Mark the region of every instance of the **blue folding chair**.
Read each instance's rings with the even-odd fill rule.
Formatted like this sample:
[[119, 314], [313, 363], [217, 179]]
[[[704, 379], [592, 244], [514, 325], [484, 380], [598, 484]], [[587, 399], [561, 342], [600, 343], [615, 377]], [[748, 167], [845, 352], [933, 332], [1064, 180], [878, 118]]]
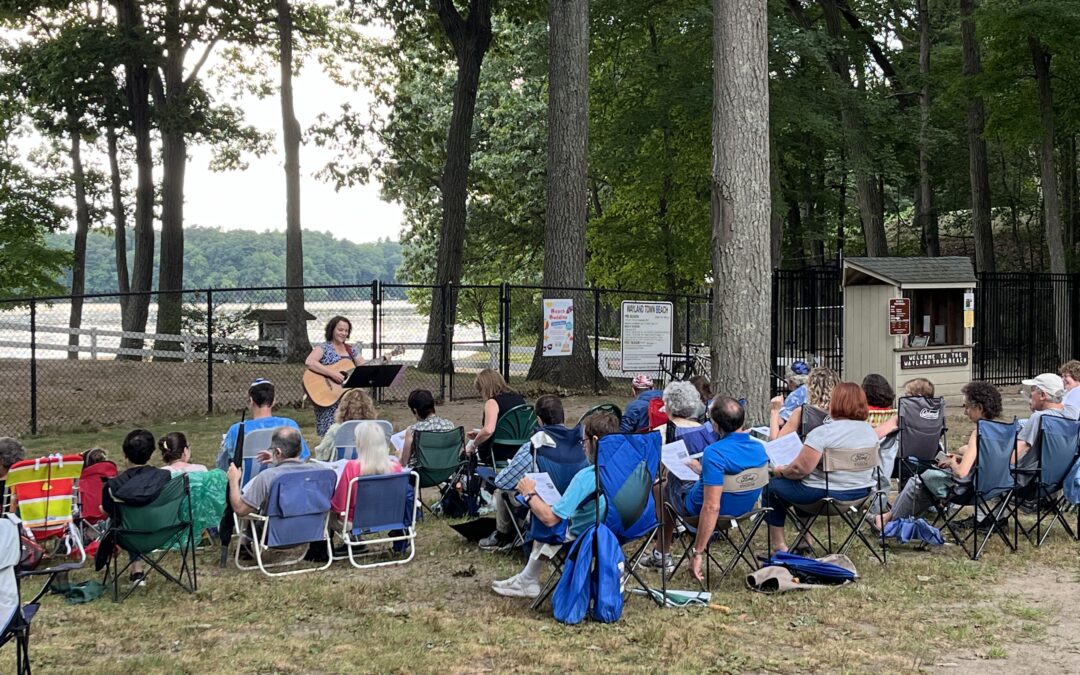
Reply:
[[698, 427], [677, 427], [669, 422], [668, 438], [673, 437], [677, 440], [683, 440], [687, 450], [691, 456], [704, 452], [704, 448], [720, 439], [711, 423], [705, 423]]
[[[1007, 519], [1003, 517], [1008, 511], [1010, 501], [1015, 485], [1011, 462], [1016, 446], [1018, 427], [1015, 420], [1009, 423], [987, 420], [978, 420], [976, 430], [977, 455], [972, 469], [973, 473], [969, 491], [951, 496], [940, 502], [935, 525], [943, 520], [944, 526], [958, 545], [962, 547], [972, 560], [977, 560], [995, 532], [1011, 550], [1016, 551], [1016, 543], [1009, 538]], [[948, 508], [952, 506], [971, 506], [985, 514], [990, 519], [990, 526], [980, 533], [980, 527], [973, 527], [965, 533], [954, 522], [961, 509]], [[990, 500], [999, 499], [997, 506], [991, 508]]]
[[[1062, 492], [1063, 484], [1071, 472], [1080, 450], [1080, 421], [1055, 416], [1043, 415], [1039, 419], [1039, 428], [1034, 442], [1014, 468], [1014, 479], [1016, 484], [1010, 516], [1014, 525], [1014, 541], [1018, 543], [1021, 531], [1036, 548], [1044, 542], [1055, 522], [1060, 522], [1072, 538], [1077, 537], [1069, 522], [1065, 519], [1064, 512], [1067, 502]], [[1035, 504], [1035, 522], [1030, 528], [1021, 523], [1018, 511], [1022, 501], [1026, 500], [1033, 500]]]
[[[259, 569], [269, 576], [281, 576], [327, 569], [332, 562], [332, 547], [328, 529], [328, 521], [331, 509], [330, 503], [337, 484], [336, 473], [331, 469], [313, 469], [308, 471], [284, 473], [276, 477], [271, 487], [263, 513], [254, 513], [240, 518], [235, 515], [237, 533], [245, 534], [244, 525], [248, 525], [248, 534], [256, 566], [241, 564], [241, 546], [237, 546], [235, 560], [236, 568], [244, 570]], [[321, 567], [310, 567], [273, 573], [270, 568], [296, 565], [303, 559], [306, 549], [296, 558], [274, 563], [266, 563], [262, 557], [271, 550], [287, 549], [324, 541], [327, 548], [327, 562]]]
[[[415, 556], [415, 527], [416, 497], [420, 489], [419, 476], [416, 472], [362, 476], [353, 478], [348, 485], [345, 514], [351, 518], [342, 523], [341, 537], [348, 554], [336, 559], [348, 558], [353, 566], [360, 569], [407, 563]], [[359, 562], [357, 557], [373, 555], [370, 551], [373, 545], [392, 543], [394, 551], [408, 552], [407, 557], [368, 563]]]

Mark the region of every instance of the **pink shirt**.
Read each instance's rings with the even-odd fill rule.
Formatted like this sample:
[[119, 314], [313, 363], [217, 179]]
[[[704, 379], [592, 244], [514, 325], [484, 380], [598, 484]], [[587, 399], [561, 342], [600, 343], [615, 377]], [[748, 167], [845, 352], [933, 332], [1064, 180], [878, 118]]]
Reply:
[[[355, 478], [361, 475], [361, 466], [359, 460], [350, 460], [345, 464], [332, 499], [331, 504], [334, 513], [344, 513], [346, 509], [347, 492], [350, 481]], [[391, 458], [391, 468], [389, 473], [400, 473], [402, 468], [395, 458]], [[353, 503], [355, 503], [355, 491], [358, 486], [354, 486], [353, 499]], [[347, 514], [350, 518], [352, 514]]]

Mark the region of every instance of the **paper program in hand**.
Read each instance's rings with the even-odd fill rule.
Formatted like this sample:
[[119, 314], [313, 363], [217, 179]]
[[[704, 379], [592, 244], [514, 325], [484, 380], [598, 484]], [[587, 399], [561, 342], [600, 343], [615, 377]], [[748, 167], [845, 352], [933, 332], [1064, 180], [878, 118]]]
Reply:
[[535, 492], [537, 496], [550, 506], [556, 504], [561, 500], [562, 496], [554, 484], [549, 474], [545, 472], [527, 473], [525, 475], [535, 482]]
[[803, 444], [796, 433], [789, 433], [765, 444], [765, 450], [773, 466], [785, 466], [794, 461], [801, 451]]
[[699, 475], [685, 463], [691, 459], [683, 440], [679, 440], [672, 443], [663, 445], [661, 449], [661, 461], [670, 474], [684, 481], [696, 481]]

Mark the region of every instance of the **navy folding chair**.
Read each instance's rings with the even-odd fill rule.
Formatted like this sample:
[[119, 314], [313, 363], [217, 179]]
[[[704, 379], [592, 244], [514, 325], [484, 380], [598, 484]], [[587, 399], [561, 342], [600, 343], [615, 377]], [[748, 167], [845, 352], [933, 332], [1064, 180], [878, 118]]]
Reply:
[[[248, 535], [256, 566], [241, 564], [241, 546], [237, 546], [235, 561], [237, 568], [244, 570], [259, 569], [269, 576], [281, 576], [327, 569], [332, 562], [332, 548], [328, 530], [328, 520], [331, 509], [330, 503], [337, 484], [337, 474], [331, 469], [314, 469], [306, 471], [283, 473], [274, 479], [263, 513], [254, 513], [237, 519], [236, 531]], [[310, 567], [273, 573], [270, 568], [296, 565], [303, 559], [307, 548], [297, 558], [269, 564], [262, 559], [269, 550], [287, 549], [323, 541], [327, 548], [327, 562], [321, 567]], [[243, 525], [249, 526], [247, 533]]]
[[[1041, 415], [1039, 419], [1039, 427], [1034, 443], [1020, 460], [1014, 469], [1015, 487], [1010, 515], [1014, 525], [1014, 541], [1018, 543], [1021, 531], [1036, 548], [1044, 542], [1055, 522], [1060, 522], [1072, 539], [1077, 536], [1063, 514], [1068, 503], [1061, 491], [1064, 483], [1070, 473], [1080, 450], [1080, 421], [1055, 416]], [[1019, 513], [1021, 502], [1026, 500], [1035, 501], [1035, 523], [1029, 527], [1020, 522]]]
[[[1010, 539], [1006, 515], [1015, 484], [1011, 461], [1016, 445], [1018, 427], [1015, 421], [1009, 423], [987, 420], [978, 420], [976, 430], [976, 457], [969, 491], [955, 494], [941, 501], [935, 523], [944, 520], [944, 526], [958, 545], [962, 547], [972, 560], [977, 560], [992, 537], [996, 533], [1012, 551], [1016, 549], [1016, 542]], [[983, 532], [976, 525], [963, 533], [955, 522], [960, 510], [949, 506], [971, 506], [991, 520]], [[990, 502], [996, 499], [998, 503], [992, 508]]]
[[912, 475], [921, 475], [922, 471], [935, 465], [938, 453], [944, 450], [947, 429], [944, 399], [940, 397], [906, 396], [899, 398], [897, 406], [897, 455], [899, 459], [898, 472], [901, 488]]
[[673, 437], [677, 440], [683, 440], [688, 453], [692, 456], [703, 452], [707, 446], [719, 440], [719, 438], [710, 422], [697, 427], [676, 427], [672, 424], [669, 424], [668, 439]]
[[[420, 491], [419, 475], [414, 472], [354, 477], [350, 482], [348, 488], [345, 513], [348, 518], [342, 525], [341, 538], [347, 548], [347, 558], [355, 568], [372, 568], [409, 562], [415, 556], [415, 514], [417, 507], [416, 496]], [[390, 543], [395, 552], [408, 552], [408, 557], [362, 563], [358, 558], [374, 555], [373, 546]]]

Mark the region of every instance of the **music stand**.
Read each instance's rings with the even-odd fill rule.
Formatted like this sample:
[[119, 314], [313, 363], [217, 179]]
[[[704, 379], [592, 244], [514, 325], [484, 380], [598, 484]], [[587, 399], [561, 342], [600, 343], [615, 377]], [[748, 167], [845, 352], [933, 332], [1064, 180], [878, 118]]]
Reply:
[[346, 389], [357, 388], [379, 388], [391, 386], [405, 365], [399, 364], [380, 364], [378, 365], [363, 365], [355, 367], [341, 387]]

